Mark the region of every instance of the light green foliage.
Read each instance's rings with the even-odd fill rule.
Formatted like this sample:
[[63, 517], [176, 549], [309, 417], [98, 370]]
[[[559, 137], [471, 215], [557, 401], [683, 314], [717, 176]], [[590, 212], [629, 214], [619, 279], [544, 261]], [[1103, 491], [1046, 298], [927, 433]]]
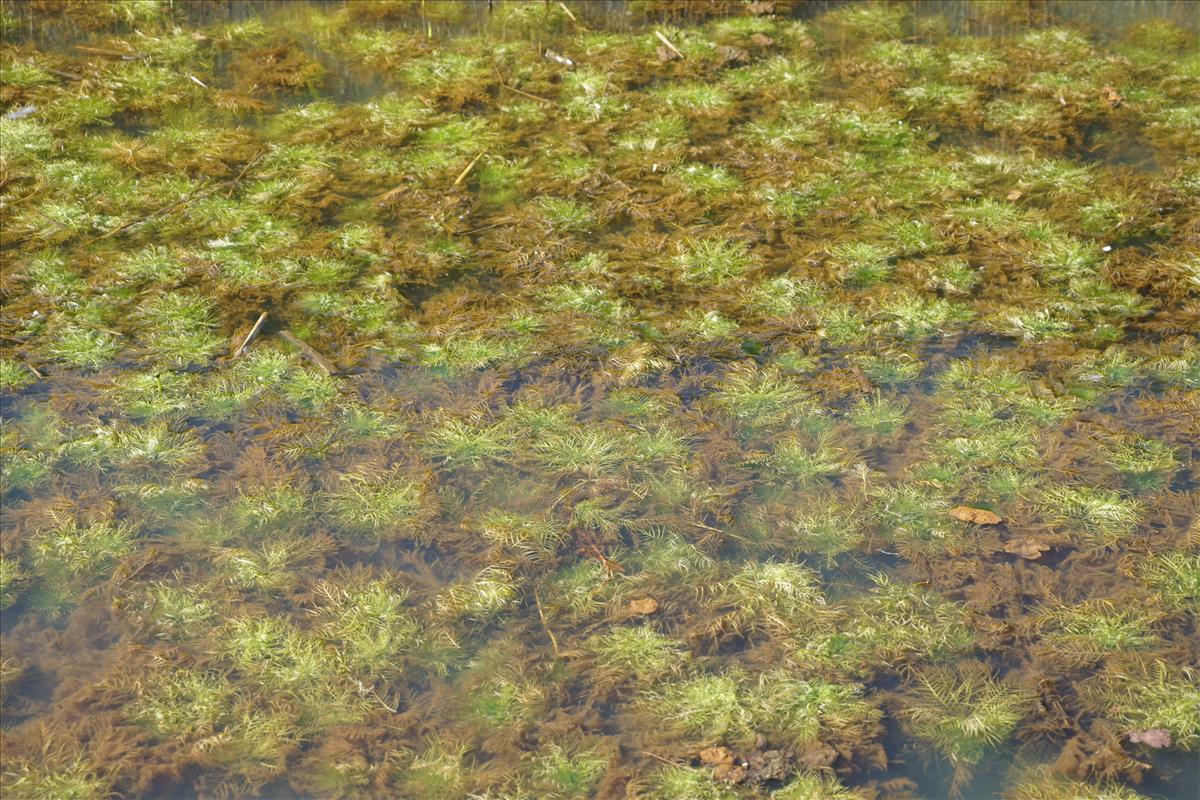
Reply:
[[1044, 644], [1061, 657], [1071, 661], [1078, 660], [1085, 663], [1102, 656], [1127, 650], [1145, 649], [1157, 643], [1154, 624], [1159, 616], [1152, 609], [1130, 606], [1122, 607], [1107, 601], [1093, 601], [1075, 606], [1059, 606], [1045, 610], [1038, 618], [1038, 627]]
[[882, 717], [881, 711], [862, 698], [862, 686], [830, 683], [823, 680], [798, 680], [789, 670], [779, 669], [764, 673], [748, 692], [748, 701], [753, 711], [757, 731], [768, 732], [798, 747], [811, 742], [821, 735], [839, 735], [852, 737], [865, 732]]
[[449, 467], [479, 467], [495, 459], [502, 459], [509, 451], [509, 444], [504, 432], [496, 426], [490, 426], [449, 418], [428, 431], [425, 437], [424, 448], [430, 455], [440, 459]]
[[837, 450], [827, 445], [819, 444], [814, 448], [806, 446], [795, 440], [781, 440], [765, 461], [765, 467], [770, 474], [780, 480], [792, 482], [798, 485], [808, 485], [825, 482], [829, 478], [843, 473], [846, 469], [845, 456]]
[[81, 759], [57, 768], [45, 764], [23, 764], [4, 773], [2, 785], [6, 795], [14, 800], [100, 800], [111, 796], [111, 782], [101, 777], [97, 770]]
[[350, 541], [367, 543], [392, 538], [415, 538], [418, 532], [418, 520], [424, 508], [424, 491], [422, 485], [414, 480], [400, 476], [389, 476], [362, 471], [343, 475], [335, 490], [326, 495], [325, 506], [330, 517], [336, 526], [334, 533], [346, 536]]
[[722, 239], [700, 239], [681, 244], [674, 262], [682, 280], [687, 284], [720, 286], [743, 275], [755, 265], [747, 246], [743, 243]]
[[426, 798], [430, 800], [453, 800], [463, 796], [468, 785], [469, 773], [466, 761], [467, 747], [432, 742], [429, 747], [410, 761], [403, 770], [400, 784], [406, 796]]
[[147, 685], [138, 688], [137, 698], [127, 710], [129, 717], [141, 724], [157, 737], [196, 739], [213, 733], [218, 725], [227, 717], [234, 702], [234, 686], [220, 673], [191, 670], [180, 670], [156, 674]]
[[741, 181], [725, 167], [694, 162], [681, 165], [672, 174], [673, 181], [688, 193], [698, 195], [708, 200], [716, 199], [740, 188]]
[[937, 660], [964, 653], [974, 644], [975, 635], [964, 608], [920, 587], [879, 576], [873, 577], [877, 587], [871, 592], [831, 608], [836, 614], [836, 625], [831, 631], [799, 636], [791, 655], [800, 664], [846, 674], [866, 674], [876, 667], [920, 660]]
[[8, 358], [0, 358], [0, 391], [9, 392], [15, 392], [35, 382], [36, 376], [28, 369], [16, 361]]
[[1081, 689], [1090, 706], [1118, 725], [1121, 730], [1138, 731], [1162, 729], [1169, 733], [1172, 747], [1187, 751], [1200, 747], [1200, 685], [1196, 671], [1189, 667], [1172, 667], [1160, 660], [1141, 660], [1101, 674]]
[[547, 196], [536, 198], [534, 203], [548, 223], [553, 229], [563, 232], [577, 232], [586, 230], [594, 225], [593, 212], [584, 204], [572, 199]]
[[890, 262], [891, 255], [886, 248], [869, 242], [852, 242], [835, 246], [830, 253], [834, 274], [837, 278], [852, 286], [865, 287], [885, 281], [892, 275], [895, 266]]
[[814, 503], [816, 510], [805, 510], [786, 520], [783, 525], [787, 532], [785, 542], [799, 553], [821, 554], [831, 557], [856, 549], [863, 542], [863, 533], [859, 515], [854, 510], [840, 507], [830, 499], [823, 502]]
[[1121, 475], [1128, 487], [1138, 492], [1151, 491], [1163, 488], [1180, 465], [1176, 449], [1160, 441], [1143, 437], [1127, 436], [1118, 440], [1105, 450], [1100, 457], [1103, 462]]
[[110, 520], [101, 520], [85, 524], [75, 519], [66, 519], [58, 526], [40, 531], [29, 540], [30, 560], [39, 577], [52, 586], [75, 590], [88, 587], [104, 578], [121, 558], [134, 550], [137, 530], [129, 523]]
[[453, 584], [439, 594], [436, 603], [439, 612], [452, 619], [466, 618], [485, 621], [508, 609], [516, 600], [518, 587], [513, 575], [503, 567], [489, 565], [469, 580]]
[[1170, 551], [1150, 555], [1140, 560], [1135, 569], [1138, 576], [1153, 589], [1165, 604], [1173, 607], [1200, 611], [1200, 554], [1188, 552]]
[[308, 566], [325, 550], [325, 545], [318, 539], [296, 536], [276, 536], [249, 547], [227, 548], [215, 553], [214, 563], [227, 580], [239, 588], [264, 592], [279, 591], [293, 587], [300, 582], [299, 572], [301, 567]]
[[[0, 300], [0, 587], [5, 799], [125, 795], [453, 798], [846, 798], [893, 794], [1132, 798], [1140, 770], [1150, 795], [1179, 793], [1175, 764], [1200, 746], [1192, 637], [1200, 604], [1193, 426], [1200, 373], [1197, 339], [1200, 53], [1188, 28], [1154, 21], [1118, 30], [1058, 3], [1052, 24], [1019, 2], [967, 2], [947, 11], [911, 3], [503, 2], [388, 0], [260, 5], [232, 21], [165, 0], [0, 3]], [[746, 775], [714, 767], [710, 745], [753, 762]], [[996, 511], [999, 524], [965, 523], [958, 506]], [[1039, 670], [1053, 680], [1056, 697], [1032, 701]]]
[[367, 579], [356, 576], [347, 582], [322, 581], [314, 589], [320, 600], [314, 612], [319, 622], [318, 630], [323, 638], [336, 645], [340, 656], [348, 666], [358, 672], [372, 677], [389, 676], [399, 673], [403, 667], [402, 657], [421, 645], [422, 631], [410, 608], [408, 592], [388, 578]]
[[491, 509], [483, 514], [479, 521], [480, 532], [483, 538], [505, 551], [533, 561], [543, 560], [551, 556], [565, 536], [561, 526], [554, 521], [531, 515], [519, 514], [498, 509]]
[[97, 369], [112, 361], [120, 349], [117, 337], [111, 332], [76, 323], [67, 322], [57, 328], [52, 339], [45, 344], [44, 351], [46, 356], [62, 362], [70, 367]]
[[848, 419], [854, 427], [865, 432], [882, 436], [889, 436], [903, 429], [909, 419], [907, 407], [901, 400], [885, 397], [877, 393], [874, 397], [860, 399], [849, 412]]
[[1096, 487], [1059, 485], [1046, 488], [1040, 493], [1039, 506], [1042, 511], [1051, 521], [1068, 529], [1080, 537], [1085, 543], [1098, 547], [1111, 547], [1133, 533], [1143, 516], [1143, 506], [1138, 501], [1124, 497], [1116, 492]]
[[0, 611], [6, 610], [18, 600], [29, 576], [22, 570], [20, 562], [14, 557], [0, 554]]
[[644, 701], [648, 709], [661, 723], [682, 734], [698, 738], [706, 744], [743, 741], [750, 735], [753, 728], [752, 710], [747, 707], [740, 691], [739, 680], [731, 674], [701, 674], [690, 678], [663, 683], [653, 692], [645, 696]]
[[714, 394], [714, 401], [723, 412], [735, 420], [753, 428], [781, 427], [789, 422], [798, 421], [813, 414], [815, 409], [809, 392], [798, 382], [786, 378], [774, 370], [759, 368], [750, 363], [740, 362], [732, 367]]
[[830, 776], [826, 773], [815, 773], [803, 772], [790, 779], [785, 786], [771, 793], [772, 800], [863, 800], [864, 795], [846, 787], [835, 777]]
[[679, 643], [645, 625], [630, 627], [616, 627], [606, 633], [594, 636], [589, 641], [589, 650], [594, 654], [597, 664], [603, 675], [615, 681], [628, 680], [643, 686], [648, 686], [665, 675], [678, 671], [686, 662], [688, 654], [686, 649]]
[[917, 674], [915, 690], [905, 698], [903, 716], [913, 735], [930, 743], [957, 768], [968, 767], [979, 762], [987, 752], [1006, 741], [1023, 718], [1030, 698], [1022, 691], [993, 679], [978, 669], [929, 668]]
[[653, 776], [649, 796], [657, 800], [736, 800], [738, 794], [726, 784], [714, 779], [709, 769], [684, 766], [669, 766], [661, 769]]
[[535, 778], [548, 792], [544, 796], [555, 798], [578, 798], [591, 796], [592, 790], [607, 768], [608, 759], [597, 752], [579, 748], [568, 749], [553, 743], [534, 756], [532, 772]]
[[912, 556], [929, 555], [952, 551], [961, 545], [964, 534], [961, 525], [947, 514], [952, 504], [935, 492], [907, 484], [876, 489], [873, 516], [880, 531], [898, 546], [903, 552]]
[[144, 606], [145, 612], [159, 637], [171, 640], [194, 640], [208, 632], [216, 614], [213, 604], [198, 587], [157, 583], [150, 587]]

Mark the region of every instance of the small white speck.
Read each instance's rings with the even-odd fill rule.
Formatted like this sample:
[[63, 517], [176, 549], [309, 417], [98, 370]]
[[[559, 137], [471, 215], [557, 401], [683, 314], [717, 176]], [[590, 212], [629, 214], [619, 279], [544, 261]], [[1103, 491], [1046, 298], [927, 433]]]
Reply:
[[1110, 252], [1113, 248], [1109, 245], [1105, 245], [1102, 249], [1103, 252]]

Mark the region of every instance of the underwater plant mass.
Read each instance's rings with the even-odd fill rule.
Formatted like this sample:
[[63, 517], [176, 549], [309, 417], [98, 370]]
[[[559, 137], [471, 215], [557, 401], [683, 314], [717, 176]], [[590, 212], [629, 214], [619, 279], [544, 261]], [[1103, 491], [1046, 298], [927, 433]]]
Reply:
[[541, 2], [216, 3], [0, 1], [0, 612], [0, 790], [6, 800], [77, 798], [599, 798], [823, 800], [1193, 798], [1200, 787], [1200, 66], [1196, 6], [1166, 3], [1113, 27], [1072, 3]]

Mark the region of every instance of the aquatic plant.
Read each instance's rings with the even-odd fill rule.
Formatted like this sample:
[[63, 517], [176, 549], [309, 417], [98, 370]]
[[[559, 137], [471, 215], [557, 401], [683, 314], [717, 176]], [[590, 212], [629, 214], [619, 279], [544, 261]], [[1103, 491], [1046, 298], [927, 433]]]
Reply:
[[503, 431], [495, 426], [485, 426], [456, 419], [446, 419], [425, 434], [424, 448], [430, 455], [442, 459], [448, 467], [478, 467], [492, 460], [503, 458], [509, 451], [509, 444]]
[[709, 745], [745, 741], [751, 734], [753, 727], [753, 716], [742, 695], [738, 679], [730, 674], [699, 674], [693, 677], [661, 683], [655, 690], [643, 695], [643, 704], [664, 725], [678, 734], [698, 739], [700, 743]]
[[1138, 437], [1123, 437], [1105, 449], [1100, 458], [1105, 464], [1119, 473], [1130, 489], [1139, 492], [1152, 491], [1163, 488], [1180, 464], [1175, 448], [1157, 440]]
[[680, 243], [674, 262], [683, 282], [691, 284], [719, 286], [745, 274], [755, 264], [745, 243], [712, 238]]
[[131, 523], [104, 519], [81, 524], [80, 520], [69, 517], [60, 520], [57, 525], [38, 531], [29, 540], [30, 561], [40, 579], [52, 590], [74, 592], [93, 585], [104, 578], [122, 558], [134, 550], [137, 531]]
[[658, 800], [733, 800], [738, 797], [737, 793], [726, 784], [718, 782], [711, 774], [711, 770], [678, 765], [661, 768], [653, 776], [650, 783], [650, 796]]
[[103, 777], [102, 772], [81, 758], [70, 763], [57, 767], [44, 764], [21, 764], [17, 768], [5, 771], [2, 784], [7, 795], [22, 800], [90, 800], [111, 794], [111, 781]]
[[862, 698], [862, 686], [832, 683], [821, 680], [804, 680], [796, 678], [790, 670], [780, 669], [764, 673], [750, 690], [748, 701], [754, 716], [756, 728], [783, 742], [798, 746], [815, 741], [818, 736], [855, 738], [866, 733], [882, 716], [881, 711]]
[[1029, 700], [1026, 694], [1020, 690], [995, 680], [984, 671], [967, 665], [957, 669], [931, 667], [917, 673], [915, 691], [904, 696], [903, 717], [914, 735], [930, 743], [943, 756], [949, 760], [959, 774], [980, 761], [987, 752], [1006, 741], [1024, 717]]
[[1043, 644], [1059, 659], [1072, 663], [1088, 663], [1108, 654], [1149, 648], [1158, 642], [1154, 624], [1159, 616], [1153, 609], [1122, 607], [1108, 601], [1093, 601], [1073, 606], [1062, 605], [1046, 609], [1038, 615], [1036, 624]]
[[1088, 707], [1112, 720], [1123, 731], [1165, 730], [1172, 747], [1190, 751], [1200, 746], [1200, 694], [1194, 668], [1170, 666], [1164, 661], [1141, 658], [1114, 669], [1108, 669], [1088, 681], [1081, 689]]
[[[1187, 29], [1165, 24], [1086, 31], [1067, 6], [972, 2], [951, 15], [880, 2], [787, 14], [791, 3], [633, 1], [618, 21], [582, 3], [503, 3], [482, 16], [471, 3], [365, 0], [336, 8], [298, 4], [236, 19], [161, 0], [0, 3], [0, 200], [6, 263], [0, 341], [0, 586], [5, 797], [141, 795], [399, 797], [835, 797], [963, 791], [969, 768], [988, 763], [987, 787], [1018, 798], [1179, 792], [1176, 761], [1197, 747], [1195, 677], [1184, 664], [1200, 599], [1191, 443], [1200, 354], [1195, 340], [1198, 50]], [[926, 750], [949, 763], [924, 769], [903, 750]], [[1002, 776], [991, 757], [1011, 740], [1013, 768]]]
[[1149, 585], [1164, 604], [1175, 608], [1195, 610], [1200, 607], [1200, 554], [1190, 552], [1169, 551], [1150, 555], [1139, 560], [1134, 570], [1142, 581]]
[[336, 525], [335, 534], [346, 536], [349, 541], [366, 544], [397, 537], [416, 538], [419, 534], [418, 521], [425, 507], [423, 486], [414, 479], [362, 471], [342, 475], [335, 491], [328, 493], [325, 498], [325, 507], [331, 519]]
[[594, 656], [597, 666], [594, 679], [602, 684], [629, 681], [642, 686], [648, 686], [668, 674], [677, 672], [684, 667], [687, 661], [688, 652], [681, 644], [645, 625], [629, 627], [616, 627], [606, 633], [595, 636], [589, 640], [588, 649]]
[[608, 767], [608, 758], [595, 751], [577, 746], [569, 749], [557, 744], [549, 744], [542, 752], [535, 754], [532, 771], [533, 777], [547, 797], [570, 798], [589, 796], [595, 785]]
[[1138, 501], [1124, 497], [1113, 491], [1095, 487], [1059, 485], [1043, 489], [1039, 498], [1039, 505], [1045, 515], [1056, 524], [1065, 526], [1087, 543], [1097, 547], [1111, 547], [1133, 532], [1142, 517], [1143, 507]]
[[790, 779], [786, 785], [772, 792], [770, 796], [773, 800], [861, 800], [865, 796], [858, 792], [845, 787], [838, 778], [824, 773], [801, 772]]

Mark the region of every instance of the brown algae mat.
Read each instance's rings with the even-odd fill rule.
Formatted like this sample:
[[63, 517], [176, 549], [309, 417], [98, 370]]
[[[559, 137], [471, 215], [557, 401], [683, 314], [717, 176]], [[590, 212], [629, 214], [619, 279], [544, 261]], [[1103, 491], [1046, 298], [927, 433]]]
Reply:
[[0, 491], [0, 787], [5, 798], [612, 798], [813, 800], [1187, 798], [1200, 784], [1200, 502], [1200, 62], [1194, 4], [1131, 4], [1171, 12], [1103, 28], [1061, 3], [424, 2], [272, 3], [0, 2]]

